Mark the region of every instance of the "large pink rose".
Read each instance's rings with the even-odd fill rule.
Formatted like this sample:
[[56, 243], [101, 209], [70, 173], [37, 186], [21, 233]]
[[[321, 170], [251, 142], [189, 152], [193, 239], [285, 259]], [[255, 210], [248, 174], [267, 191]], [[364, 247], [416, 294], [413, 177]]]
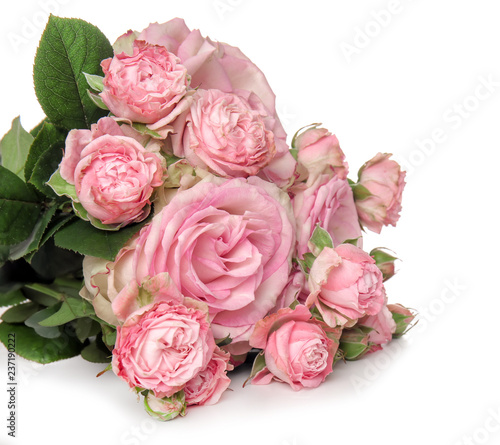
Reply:
[[314, 262], [311, 268], [308, 281], [310, 292], [306, 302], [307, 306], [315, 305], [322, 315], [325, 321], [331, 326], [353, 326], [357, 320], [365, 315], [376, 315], [382, 308], [385, 302], [385, 293], [382, 274], [371, 257], [361, 249], [350, 244], [342, 244], [334, 249], [327, 247], [323, 249]]
[[115, 51], [127, 51], [130, 55], [132, 50], [131, 43], [135, 39], [144, 40], [152, 44], [164, 46], [170, 52], [178, 56], [191, 77], [191, 86], [195, 88], [220, 90], [226, 93], [233, 93], [244, 90], [257, 96], [262, 103], [269, 117], [267, 127], [273, 132], [276, 146], [276, 154], [273, 163], [265, 170], [266, 178], [281, 187], [288, 185], [295, 173], [296, 163], [289, 151], [286, 141], [286, 134], [276, 112], [275, 103], [275, 95], [261, 70], [237, 48], [221, 42], [216, 42], [202, 36], [199, 30], [190, 30], [182, 19], [177, 18], [163, 24], [153, 23], [141, 32], [130, 32], [119, 38], [115, 44]]
[[161, 46], [149, 44], [143, 41], [134, 41], [133, 46], [133, 52], [130, 56], [124, 52], [117, 54], [112, 58], [105, 59], [101, 63], [105, 76], [103, 81], [104, 89], [100, 95], [103, 101], [115, 116], [137, 122], [149, 124], [156, 123], [170, 114], [178, 103], [185, 95], [188, 89], [189, 79], [186, 68], [180, 63], [180, 59]]
[[[234, 344], [248, 339], [255, 323], [267, 314], [275, 305], [278, 297], [287, 283], [295, 241], [294, 230], [295, 224], [288, 195], [273, 184], [255, 177], [227, 180], [210, 176], [191, 188], [177, 193], [170, 203], [163, 208], [129, 245], [124, 247], [113, 264], [104, 266], [101, 273], [86, 272], [86, 283], [95, 300], [105, 304], [132, 278], [141, 283], [145, 277], [167, 272], [182, 294], [207, 304], [212, 318], [212, 329], [216, 338], [232, 337]], [[99, 296], [99, 292], [108, 292], [107, 296]]]
[[308, 128], [296, 137], [293, 145], [297, 152], [297, 157], [300, 175], [299, 180], [305, 179], [314, 180], [317, 175], [328, 174], [337, 176], [342, 179], [346, 179], [348, 172], [348, 165], [345, 160], [345, 156], [340, 147], [338, 139], [326, 129], [319, 128], [315, 125]]
[[196, 377], [189, 381], [184, 388], [185, 396], [187, 405], [212, 405], [218, 402], [223, 393], [229, 386], [231, 381], [226, 372], [233, 369], [233, 365], [229, 364], [230, 354], [223, 351], [216, 346], [211, 360], [203, 370], [198, 373]]
[[252, 381], [253, 384], [269, 384], [273, 379], [288, 383], [295, 391], [304, 388], [313, 388], [319, 386], [332, 371], [333, 363], [338, 346], [341, 330], [330, 328], [324, 323], [312, 318], [309, 309], [302, 305], [298, 305], [295, 309], [287, 308], [282, 309], [257, 323], [250, 339], [251, 346], [264, 350], [265, 367], [256, 374]]
[[272, 161], [276, 153], [276, 148], [271, 126], [266, 124], [269, 120], [266, 111], [257, 96], [246, 91], [240, 91], [241, 95], [212, 89], [208, 90], [198, 90], [194, 96], [194, 100], [189, 110], [184, 116], [180, 116], [174, 123], [173, 154], [179, 157], [185, 157], [193, 166], [205, 168], [218, 175], [225, 177], [246, 177], [257, 174]]
[[322, 174], [315, 177], [314, 181], [310, 183], [302, 183], [294, 186], [291, 190], [294, 195], [293, 200], [293, 207], [297, 225], [297, 252], [300, 259], [309, 250], [308, 243], [317, 225], [326, 230], [331, 236], [335, 247], [349, 239], [358, 239], [358, 246], [362, 245], [361, 230], [351, 188], [346, 180], [327, 174]]
[[71, 130], [67, 136], [64, 156], [60, 165], [60, 175], [67, 183], [75, 186], [77, 201], [91, 217], [109, 225], [124, 225], [143, 220], [148, 216], [150, 208], [150, 199], [155, 187], [162, 186], [166, 163], [160, 155], [148, 151], [132, 137], [126, 136], [118, 124], [112, 118], [103, 118], [90, 130]]
[[389, 159], [391, 155], [386, 153], [378, 153], [375, 157], [363, 165], [360, 169], [358, 183], [364, 190], [360, 190], [359, 196], [356, 200], [356, 205], [360, 220], [365, 227], [379, 234], [383, 226], [390, 225], [395, 226], [400, 216], [402, 195], [405, 184], [404, 178], [407, 172], [402, 172], [398, 163]]
[[373, 329], [368, 336], [368, 341], [371, 343], [370, 352], [374, 352], [381, 349], [383, 345], [391, 341], [392, 340], [392, 336], [396, 331], [396, 325], [391, 312], [385, 304], [380, 311], [375, 315], [369, 315], [364, 317], [359, 320], [358, 325], [369, 327]]
[[128, 383], [131, 388], [137, 387], [151, 390], [157, 398], [169, 397], [179, 391], [202, 370], [206, 368], [213, 355], [215, 344], [206, 313], [173, 300], [159, 302], [144, 306], [129, 316], [123, 325], [117, 327], [117, 338], [113, 352], [112, 366], [114, 373]]

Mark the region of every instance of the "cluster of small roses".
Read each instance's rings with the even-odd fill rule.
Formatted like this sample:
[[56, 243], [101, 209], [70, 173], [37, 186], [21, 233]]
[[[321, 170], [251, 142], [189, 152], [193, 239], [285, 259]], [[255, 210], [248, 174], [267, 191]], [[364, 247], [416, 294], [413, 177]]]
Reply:
[[406, 330], [414, 315], [402, 306], [387, 304], [383, 281], [394, 274], [394, 257], [382, 251], [363, 252], [361, 226], [377, 232], [398, 220], [405, 175], [388, 154], [378, 154], [361, 168], [357, 184], [347, 179], [348, 167], [336, 136], [314, 124], [295, 136], [290, 149], [275, 109], [275, 97], [262, 72], [237, 48], [202, 37], [198, 30], [190, 31], [180, 18], [164, 24], [153, 24], [140, 33], [129, 31], [114, 44], [115, 56], [101, 62], [105, 77], [87, 76], [95, 103], [111, 111], [88, 130], [70, 130], [63, 159], [49, 183], [56, 192], [71, 197], [76, 214], [103, 230], [114, 230], [146, 219], [153, 209], [152, 219], [123, 247], [114, 261], [88, 256], [84, 259], [85, 286], [80, 295], [91, 301], [99, 318], [118, 328], [111, 369], [144, 397], [147, 412], [164, 421], [185, 413], [186, 406], [215, 404], [230, 383], [227, 372], [243, 362], [251, 348], [259, 349], [251, 376], [253, 383], [268, 383], [273, 379], [289, 383], [293, 389], [318, 386], [332, 370], [333, 363], [340, 358], [355, 359], [378, 348]]

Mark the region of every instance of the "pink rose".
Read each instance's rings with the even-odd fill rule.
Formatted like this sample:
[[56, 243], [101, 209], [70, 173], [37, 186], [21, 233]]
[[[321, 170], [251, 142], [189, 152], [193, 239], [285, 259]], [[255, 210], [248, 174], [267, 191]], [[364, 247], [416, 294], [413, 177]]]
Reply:
[[356, 191], [356, 184], [354, 187], [356, 200], [356, 205], [360, 220], [365, 227], [379, 234], [383, 226], [390, 225], [395, 226], [398, 220], [401, 209], [402, 194], [405, 184], [404, 178], [407, 172], [402, 172], [398, 163], [388, 158], [392, 155], [379, 153], [375, 157], [363, 165], [359, 171], [358, 184], [360, 186]]
[[133, 44], [133, 52], [130, 56], [124, 52], [117, 54], [112, 58], [105, 59], [101, 63], [105, 76], [103, 81], [105, 90], [99, 95], [112, 113], [119, 118], [125, 118], [131, 121], [149, 124], [156, 123], [170, 114], [187, 92], [189, 80], [186, 68], [180, 63], [180, 59], [163, 47], [136, 40]]
[[392, 335], [396, 330], [396, 324], [393, 319], [391, 311], [384, 305], [380, 311], [375, 315], [369, 315], [362, 318], [358, 321], [358, 325], [369, 327], [374, 329], [368, 335], [368, 341], [371, 343], [369, 352], [374, 352], [381, 349], [383, 345], [391, 341], [392, 339]]
[[[86, 272], [87, 289], [99, 303], [104, 305], [133, 278], [140, 284], [145, 277], [167, 272], [182, 294], [207, 304], [212, 318], [212, 329], [216, 338], [224, 338], [229, 334], [233, 340], [232, 346], [248, 339], [255, 323], [267, 314], [274, 306], [288, 280], [294, 243], [294, 230], [295, 224], [288, 195], [272, 184], [255, 177], [227, 180], [210, 176], [191, 188], [180, 192], [154, 217], [151, 223], [143, 228], [137, 237], [121, 250], [114, 263], [105, 265], [99, 270]], [[246, 352], [241, 349], [238, 354]]]
[[121, 226], [146, 219], [150, 210], [150, 199], [155, 187], [162, 186], [165, 169], [165, 163], [160, 155], [149, 152], [132, 137], [125, 136], [119, 125], [112, 118], [103, 118], [90, 130], [71, 130], [67, 136], [64, 156], [60, 165], [60, 175], [67, 183], [75, 186], [77, 201], [83, 207], [90, 217], [109, 225], [116, 224]]
[[357, 320], [365, 315], [376, 315], [385, 303], [385, 293], [382, 274], [371, 257], [361, 249], [350, 244], [343, 244], [333, 249], [326, 246], [318, 256], [311, 267], [308, 283], [311, 292], [306, 301], [307, 306], [315, 305], [322, 315], [326, 323], [332, 326], [353, 326]]
[[253, 384], [269, 384], [273, 379], [288, 383], [295, 391], [304, 388], [313, 388], [319, 386], [332, 371], [334, 359], [338, 347], [341, 330], [330, 328], [324, 323], [312, 318], [309, 309], [301, 304], [294, 309], [288, 308], [282, 309], [258, 322], [250, 339], [251, 346], [264, 350], [265, 367], [256, 374], [252, 381]]
[[329, 233], [335, 246], [339, 245], [347, 240], [359, 238], [357, 245], [361, 246], [361, 231], [355, 206], [352, 191], [347, 181], [327, 174], [317, 175], [312, 183], [303, 183], [292, 187], [293, 199], [293, 208], [297, 224], [297, 253], [300, 259], [309, 250], [308, 243], [317, 225], [321, 227]]
[[341, 179], [346, 179], [348, 172], [348, 165], [345, 159], [345, 155], [341, 149], [337, 138], [326, 129], [322, 128], [318, 128], [314, 125], [298, 135], [295, 139], [293, 148], [297, 149], [297, 155], [300, 175], [299, 180], [311, 178], [313, 180], [319, 175], [326, 174], [335, 175]]
[[[198, 90], [194, 97], [194, 101], [189, 110], [184, 116], [177, 119], [174, 124], [173, 149], [174, 155], [186, 158], [193, 166], [205, 168], [218, 175], [225, 177], [247, 177], [251, 175], [256, 175], [271, 162], [276, 153], [274, 138], [271, 128], [266, 128], [267, 114], [260, 100], [252, 93], [241, 91], [241, 95], [212, 89], [208, 90]], [[253, 99], [253, 103], [246, 99]]]
[[289, 307], [295, 300], [301, 303], [305, 303], [308, 295], [307, 279], [303, 271], [298, 267], [290, 273], [288, 282], [282, 292], [277, 301], [273, 312], [283, 308]]
[[183, 389], [185, 385], [207, 366], [212, 357], [216, 345], [205, 312], [184, 305], [173, 300], [160, 302], [144, 306], [129, 316], [123, 325], [117, 327], [117, 337], [113, 354], [112, 365], [114, 373], [128, 383], [131, 388], [137, 387], [151, 390], [157, 398], [169, 397]]
[[231, 381], [226, 372], [232, 370], [233, 366], [229, 362], [230, 354], [223, 351], [216, 346], [212, 358], [204, 370], [200, 371], [195, 377], [188, 382], [184, 388], [185, 396], [187, 405], [212, 405], [218, 402], [222, 394], [229, 386]]
[[276, 112], [275, 105], [275, 95], [261, 70], [237, 48], [221, 42], [215, 42], [202, 36], [199, 30], [190, 30], [182, 19], [177, 18], [163, 24], [153, 23], [140, 33], [136, 32], [130, 32], [119, 38], [115, 45], [115, 50], [126, 51], [131, 54], [131, 42], [135, 39], [144, 40], [152, 44], [164, 46], [170, 52], [178, 56], [191, 77], [191, 84], [194, 88], [215, 89], [228, 93], [236, 93], [241, 95], [241, 89], [257, 96], [268, 114], [266, 128], [272, 131], [275, 139], [276, 153], [273, 163], [269, 165], [265, 172], [266, 178], [280, 187], [287, 186], [291, 181], [296, 169], [296, 163], [289, 151], [286, 141], [286, 134]]

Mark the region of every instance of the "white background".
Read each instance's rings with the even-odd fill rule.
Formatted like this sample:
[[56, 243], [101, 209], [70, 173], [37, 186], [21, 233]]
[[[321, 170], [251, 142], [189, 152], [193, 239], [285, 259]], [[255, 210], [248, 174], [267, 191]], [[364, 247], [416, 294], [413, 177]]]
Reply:
[[321, 438], [326, 443], [412, 444], [451, 445], [474, 443], [500, 444], [499, 325], [499, 246], [497, 225], [499, 212], [500, 27], [498, 1], [405, 0], [307, 1], [206, 0], [194, 1], [125, 1], [27, 0], [3, 3], [0, 22], [0, 134], [6, 133], [14, 116], [21, 115], [23, 125], [29, 130], [43, 118], [32, 87], [32, 62], [48, 9], [61, 16], [83, 18], [98, 26], [112, 42], [129, 28], [140, 30], [153, 21], [164, 22], [179, 15], [205, 35], [241, 48], [265, 73], [278, 98], [278, 110], [289, 136], [305, 124], [320, 122], [337, 135], [350, 165], [353, 180], [360, 165], [379, 151], [393, 153], [408, 169], [402, 216], [397, 228], [385, 228], [380, 236], [368, 234], [365, 247], [388, 246], [402, 259], [399, 272], [387, 285], [389, 299], [420, 310], [420, 322], [409, 335], [385, 350], [358, 362], [339, 365], [319, 389], [294, 393], [286, 384], [242, 387], [246, 372], [239, 371], [218, 406], [190, 409], [187, 417], [164, 423], [151, 421], [125, 383], [110, 373], [95, 379], [102, 367], [77, 358], [41, 367], [18, 358], [18, 386], [17, 440], [8, 439], [6, 391], [1, 389], [6, 370], [6, 349], [0, 351], [0, 443], [107, 444], [220, 443], [290, 445], [312, 444]]

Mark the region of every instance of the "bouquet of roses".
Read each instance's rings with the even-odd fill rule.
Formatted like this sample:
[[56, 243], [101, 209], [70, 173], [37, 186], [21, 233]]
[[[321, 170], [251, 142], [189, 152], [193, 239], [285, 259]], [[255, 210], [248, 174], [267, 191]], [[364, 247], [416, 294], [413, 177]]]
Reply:
[[275, 110], [275, 97], [263, 73], [237, 48], [207, 39], [178, 19], [122, 35], [113, 46], [97, 28], [81, 20], [51, 16], [41, 39], [34, 63], [35, 93], [47, 117], [28, 133], [17, 118], [1, 142], [0, 191], [0, 303], [7, 308], [0, 324], [0, 340], [7, 346], [9, 335], [15, 334], [18, 355], [44, 364], [78, 355], [91, 362], [102, 362], [143, 397], [148, 414], [165, 421], [186, 413], [186, 406], [215, 404], [231, 383], [227, 373], [250, 357], [255, 360], [248, 380], [255, 384], [286, 382], [295, 390], [320, 386], [338, 360], [355, 360], [378, 349], [407, 330], [415, 315], [403, 306], [388, 304], [383, 282], [393, 276], [396, 257], [384, 248], [363, 251], [362, 228], [379, 233], [384, 225], [395, 225], [399, 217], [405, 174], [389, 154], [379, 153], [360, 168], [357, 182], [348, 179], [348, 165], [336, 137], [317, 123], [299, 130], [288, 147], [285, 132]]

